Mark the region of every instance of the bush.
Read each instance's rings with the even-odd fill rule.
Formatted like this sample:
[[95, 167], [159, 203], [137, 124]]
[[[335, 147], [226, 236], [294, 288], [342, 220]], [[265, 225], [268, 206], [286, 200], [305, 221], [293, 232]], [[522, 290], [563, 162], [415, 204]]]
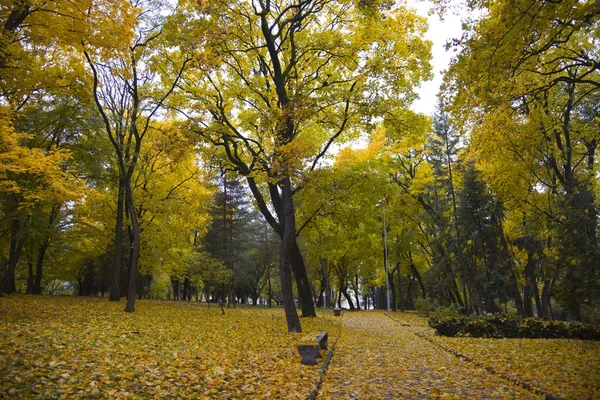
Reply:
[[418, 298], [415, 302], [415, 308], [419, 316], [427, 316], [436, 309], [437, 305], [435, 301], [428, 297], [424, 298]]
[[435, 316], [430, 317], [428, 322], [430, 326], [436, 330], [440, 334], [446, 336], [458, 336], [461, 332], [464, 327], [464, 321], [465, 317], [460, 316], [456, 317], [448, 317], [435, 315]]
[[456, 317], [460, 316], [459, 307], [455, 304], [451, 304], [450, 306], [446, 307], [441, 306], [436, 308], [435, 310], [435, 314], [436, 316], [447, 317]]
[[521, 321], [521, 333], [522, 337], [531, 338], [566, 338], [570, 337], [569, 332], [569, 326], [566, 322], [532, 318], [526, 318]]
[[434, 315], [429, 320], [429, 325], [441, 335], [448, 336], [462, 336], [496, 338], [567, 338], [589, 340], [600, 340], [600, 326], [580, 323], [570, 323], [542, 319], [530, 318], [520, 319], [516, 317], [503, 315], [465, 316], [448, 316]]

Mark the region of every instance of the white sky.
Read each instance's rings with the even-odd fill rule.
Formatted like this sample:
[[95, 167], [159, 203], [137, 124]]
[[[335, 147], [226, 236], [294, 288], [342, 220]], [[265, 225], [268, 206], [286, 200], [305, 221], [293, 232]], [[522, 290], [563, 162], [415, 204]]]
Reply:
[[436, 96], [442, 81], [443, 72], [448, 66], [453, 55], [452, 48], [448, 52], [443, 48], [449, 39], [461, 37], [461, 27], [460, 16], [448, 12], [443, 21], [440, 20], [436, 14], [428, 16], [428, 12], [431, 7], [431, 3], [426, 0], [407, 0], [408, 4], [416, 9], [419, 14], [428, 18], [429, 28], [425, 37], [433, 42], [432, 51], [432, 64], [434, 76], [432, 80], [422, 83], [420, 88], [417, 91], [420, 97], [411, 107], [412, 110], [425, 114], [430, 115], [434, 113], [438, 101]]

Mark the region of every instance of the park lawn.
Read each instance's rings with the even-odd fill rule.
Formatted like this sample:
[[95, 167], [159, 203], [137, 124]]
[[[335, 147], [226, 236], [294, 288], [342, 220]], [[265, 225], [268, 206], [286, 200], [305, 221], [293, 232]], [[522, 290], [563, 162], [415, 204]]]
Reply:
[[[294, 344], [301, 334], [287, 334], [283, 309], [247, 308], [225, 309], [225, 316], [217, 305], [208, 306], [197, 303], [165, 301], [137, 301], [135, 314], [124, 313], [125, 302], [111, 302], [103, 298], [82, 298], [66, 296], [36, 296], [14, 295], [0, 298], [0, 398], [166, 398], [275, 398], [306, 399], [319, 379], [319, 368], [302, 366]], [[302, 319], [303, 330], [328, 329], [333, 340], [339, 332], [339, 322], [328, 314], [318, 311], [319, 318]]]
[[417, 316], [414, 312], [392, 314], [394, 319], [409, 326], [407, 328], [436, 342], [448, 349], [468, 357], [478, 364], [490, 368], [500, 375], [529, 384], [555, 396], [567, 399], [600, 399], [600, 342], [584, 340], [558, 339], [501, 339], [450, 337], [438, 336], [434, 329], [427, 327], [427, 318]]

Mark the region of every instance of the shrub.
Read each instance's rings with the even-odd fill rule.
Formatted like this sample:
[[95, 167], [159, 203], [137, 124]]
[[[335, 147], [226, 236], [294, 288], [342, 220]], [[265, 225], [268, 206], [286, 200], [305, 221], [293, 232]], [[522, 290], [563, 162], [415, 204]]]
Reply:
[[440, 334], [446, 336], [462, 336], [496, 338], [566, 338], [590, 340], [600, 340], [600, 326], [580, 323], [570, 323], [542, 319], [530, 318], [520, 319], [516, 317], [504, 315], [464, 316], [450, 316], [434, 315], [429, 320], [429, 325], [435, 329]]
[[534, 338], [565, 338], [569, 337], [569, 326], [567, 323], [560, 321], [554, 321], [545, 319], [529, 318], [521, 320], [521, 337]]
[[464, 321], [466, 317], [460, 316], [455, 317], [451, 317], [439, 316], [436, 315], [429, 318], [428, 324], [442, 335], [447, 336], [455, 336], [459, 335], [464, 327]]
[[435, 309], [435, 314], [436, 316], [447, 317], [456, 317], [460, 316], [459, 307], [455, 304], [451, 304], [450, 306], [446, 307], [440, 306]]
[[415, 308], [418, 314], [419, 315], [423, 316], [427, 316], [436, 309], [437, 305], [435, 301], [428, 297], [424, 298], [418, 298], [415, 302]]

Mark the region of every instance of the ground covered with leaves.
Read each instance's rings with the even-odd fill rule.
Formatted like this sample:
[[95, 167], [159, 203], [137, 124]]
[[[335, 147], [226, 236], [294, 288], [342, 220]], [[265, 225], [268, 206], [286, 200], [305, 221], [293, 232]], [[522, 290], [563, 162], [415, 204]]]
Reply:
[[[0, 398], [132, 398], [307, 399], [319, 381], [323, 361], [313, 367], [301, 365], [295, 344], [304, 334], [287, 334], [283, 310], [258, 308], [228, 308], [223, 316], [219, 307], [172, 301], [139, 301], [133, 314], [123, 313], [124, 303], [110, 303], [106, 299], [16, 295], [0, 298]], [[317, 399], [470, 398], [542, 398], [544, 394], [570, 399], [600, 398], [600, 342], [572, 340], [447, 338], [435, 335], [425, 319], [410, 313], [348, 312], [337, 318], [328, 311], [318, 311], [319, 318], [302, 319], [304, 331], [327, 329], [330, 345], [336, 344], [318, 395]]]
[[[304, 399], [309, 396], [319, 378], [318, 368], [308, 368], [300, 364], [295, 344], [301, 334], [287, 334], [283, 309], [268, 309], [228, 308], [223, 316], [219, 306], [180, 302], [137, 301], [135, 314], [124, 313], [124, 302], [112, 303], [103, 298], [9, 296], [0, 299], [0, 398], [177, 398], [238, 398], [269, 399], [281, 398]], [[304, 329], [326, 329], [335, 334], [340, 324], [330, 316], [323, 318], [302, 319]]]

